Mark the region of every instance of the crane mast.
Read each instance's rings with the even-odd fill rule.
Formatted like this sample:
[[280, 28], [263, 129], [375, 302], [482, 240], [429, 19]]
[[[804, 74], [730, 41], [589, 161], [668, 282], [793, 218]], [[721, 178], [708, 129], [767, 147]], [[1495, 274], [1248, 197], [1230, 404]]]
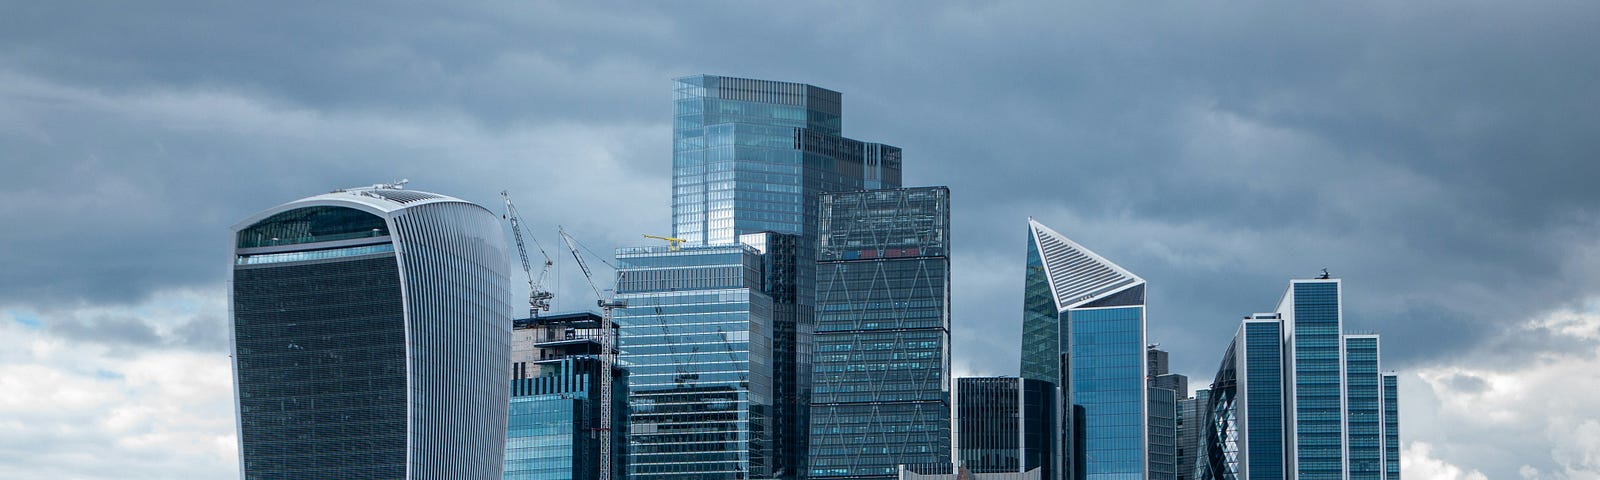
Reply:
[[615, 352], [612, 325], [614, 308], [627, 308], [626, 301], [608, 301], [594, 281], [591, 271], [578, 249], [573, 238], [562, 229], [560, 233], [561, 237], [598, 299], [597, 304], [602, 310], [602, 319], [600, 324], [601, 364], [600, 380], [601, 400], [600, 426], [595, 429], [600, 436], [599, 480], [610, 480], [612, 476], [612, 457], [614, 436], [612, 432], [613, 414], [613, 380], [612, 372], [615, 359]]
[[501, 193], [506, 207], [506, 217], [510, 222], [518, 252], [521, 260], [521, 266], [527, 276], [529, 288], [529, 317], [537, 317], [540, 311], [548, 311], [550, 307], [549, 300], [555, 297], [553, 293], [544, 289], [542, 284], [553, 263], [548, 254], [538, 242], [536, 238], [530, 237], [545, 259], [542, 270], [536, 279], [532, 272], [530, 260], [526, 248], [521, 226], [521, 218], [508, 192], [503, 190]]

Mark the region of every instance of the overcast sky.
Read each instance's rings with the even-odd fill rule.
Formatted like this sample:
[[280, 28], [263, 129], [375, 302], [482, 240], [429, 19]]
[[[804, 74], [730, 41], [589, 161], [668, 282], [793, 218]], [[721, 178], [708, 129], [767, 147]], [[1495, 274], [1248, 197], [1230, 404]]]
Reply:
[[[1405, 474], [1410, 479], [1600, 479], [1600, 148], [1600, 3], [1463, 1], [1157, 2], [942, 3], [502, 3], [472, 9], [432, 3], [210, 2], [191, 5], [0, 1], [0, 304], [0, 478], [227, 478], [237, 475], [225, 294], [229, 225], [256, 211], [328, 190], [410, 178], [410, 186], [496, 206], [500, 189], [511, 189], [534, 233], [552, 244], [559, 224], [596, 249], [643, 244], [642, 233], [669, 234], [671, 79], [701, 73], [803, 82], [844, 92], [845, 136], [903, 147], [906, 185], [949, 185], [954, 209], [954, 350], [957, 374], [1017, 374], [1026, 218], [1034, 217], [1149, 281], [1149, 337], [1171, 351], [1174, 369], [1206, 387], [1242, 315], [1272, 309], [1290, 278], [1309, 278], [1325, 267], [1344, 280], [1346, 330], [1383, 333], [1383, 368], [1400, 372]], [[569, 261], [561, 262], [558, 308], [578, 308], [593, 302]]]

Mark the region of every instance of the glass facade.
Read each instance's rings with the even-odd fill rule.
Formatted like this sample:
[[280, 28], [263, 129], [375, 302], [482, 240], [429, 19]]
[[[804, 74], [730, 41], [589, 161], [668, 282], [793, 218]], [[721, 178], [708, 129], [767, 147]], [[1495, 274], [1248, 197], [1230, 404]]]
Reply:
[[599, 380], [609, 378], [613, 383], [613, 402], [619, 407], [612, 410], [612, 479], [626, 479], [627, 388], [626, 369], [614, 365], [609, 376], [602, 374], [601, 351], [599, 332], [600, 316], [591, 312], [552, 315], [516, 320], [513, 325], [511, 395], [504, 480], [594, 480], [600, 477], [599, 458], [603, 436], [599, 434], [604, 407]]
[[1201, 450], [1203, 445], [1200, 440], [1202, 422], [1206, 419], [1205, 410], [1209, 401], [1210, 390], [1206, 389], [1196, 390], [1195, 397], [1179, 400], [1178, 405], [1178, 415], [1176, 467], [1178, 478], [1183, 479], [1192, 479], [1197, 467], [1197, 452]]
[[1055, 430], [1055, 389], [1052, 383], [1011, 377], [968, 377], [956, 379], [956, 444], [957, 466], [973, 473], [1019, 473], [1038, 470], [1048, 479], [1053, 439], [1059, 434]]
[[1379, 338], [1375, 335], [1346, 335], [1344, 339], [1346, 367], [1346, 440], [1349, 470], [1348, 480], [1381, 480], [1384, 474], [1383, 401], [1383, 387], [1378, 365], [1379, 351]]
[[244, 478], [362, 479], [367, 478], [499, 478], [504, 453], [511, 302], [505, 244], [497, 216], [474, 204], [434, 194], [385, 189], [360, 189], [319, 195], [275, 207], [237, 225], [231, 284], [236, 397]]
[[762, 291], [772, 300], [774, 400], [771, 428], [775, 435], [774, 444], [777, 455], [773, 471], [792, 471], [791, 465], [801, 465], [809, 444], [807, 431], [809, 427], [814, 324], [810, 320], [801, 322], [798, 301], [798, 236], [768, 232], [740, 235], [740, 243], [755, 248], [762, 258]]
[[620, 363], [629, 366], [629, 417], [628, 474], [631, 479], [734, 479], [763, 478], [773, 475], [774, 445], [772, 423], [774, 398], [773, 323], [774, 301], [763, 292], [763, 258], [752, 246], [720, 246], [631, 248], [618, 250], [617, 299], [629, 305], [614, 314], [619, 330]]
[[807, 245], [815, 241], [817, 195], [821, 192], [900, 187], [900, 150], [895, 147], [842, 138], [841, 93], [799, 83], [704, 75], [676, 79], [673, 154], [674, 176], [673, 202], [674, 236], [696, 244], [717, 245], [734, 243], [738, 235], [766, 231], [803, 235]]
[[1392, 373], [1386, 373], [1382, 375], [1383, 384], [1384, 432], [1384, 452], [1385, 480], [1400, 480], [1400, 451], [1398, 409], [1398, 377]]
[[1244, 453], [1240, 437], [1238, 411], [1238, 363], [1236, 359], [1239, 343], [1236, 338], [1228, 346], [1210, 389], [1204, 420], [1200, 423], [1202, 448], [1198, 452], [1195, 480], [1241, 480], [1246, 478], [1241, 472], [1241, 457]]
[[1344, 370], [1339, 279], [1293, 280], [1278, 310], [1288, 324], [1292, 368], [1289, 372], [1291, 423], [1294, 434], [1292, 470], [1299, 480], [1342, 480], [1345, 475], [1346, 459], [1344, 450], [1345, 398], [1343, 388]]
[[574, 394], [586, 395], [585, 391], [555, 394], [516, 396], [511, 397], [508, 431], [506, 464], [503, 478], [507, 480], [570, 480], [575, 478], [576, 462], [587, 458], [573, 454], [578, 448], [577, 442], [587, 436], [588, 431], [579, 431], [574, 420], [583, 409], [583, 401], [573, 397]]
[[692, 245], [732, 245], [745, 235], [765, 232], [794, 235], [791, 292], [770, 296], [776, 305], [773, 315], [775, 363], [794, 366], [793, 371], [777, 370], [775, 389], [779, 397], [774, 414], [775, 450], [782, 452], [772, 465], [775, 471], [793, 476], [805, 470], [808, 380], [809, 351], [814, 318], [818, 196], [822, 192], [899, 187], [901, 176], [901, 150], [891, 146], [842, 138], [841, 94], [806, 84], [706, 75], [677, 78], [674, 90], [672, 233]]
[[1177, 393], [1171, 389], [1151, 387], [1147, 395], [1149, 400], [1148, 410], [1149, 414], [1148, 426], [1149, 470], [1149, 479], [1173, 479], [1177, 476], [1176, 453]]
[[1187, 376], [1169, 373], [1169, 353], [1152, 345], [1147, 347], [1147, 372], [1149, 380], [1149, 441], [1150, 479], [1175, 479], [1183, 470], [1178, 455], [1180, 434], [1182, 400], [1187, 397], [1188, 389]]
[[1244, 321], [1227, 351], [1209, 393], [1208, 419], [1204, 423], [1208, 428], [1198, 455], [1200, 479], [1234, 480], [1239, 479], [1285, 479], [1285, 445], [1283, 355], [1282, 321], [1274, 314], [1259, 314]]
[[907, 465], [920, 472], [949, 471], [951, 464], [950, 426], [949, 289], [949, 192], [944, 186], [825, 194], [821, 198], [821, 218], [811, 412], [809, 471], [810, 478], [892, 479], [897, 475], [897, 465]]
[[1244, 405], [1245, 437], [1248, 448], [1247, 471], [1250, 477], [1265, 480], [1285, 478], [1284, 451], [1284, 403], [1282, 323], [1278, 319], [1258, 318], [1243, 323], [1241, 336], [1243, 377], [1240, 400]]
[[1081, 478], [1089, 480], [1132, 480], [1145, 478], [1147, 458], [1145, 361], [1143, 332], [1144, 306], [1071, 309], [1070, 344], [1067, 349], [1070, 353], [1072, 403], [1084, 409], [1084, 423], [1075, 427], [1082, 431], [1084, 440]]
[[1145, 479], [1150, 474], [1148, 368], [1145, 335], [1145, 281], [1036, 221], [1030, 220], [1025, 286], [1021, 369], [1022, 377], [1052, 382], [1059, 386], [1064, 401], [1060, 412], [1073, 411], [1071, 421], [1061, 422], [1061, 447], [1059, 477], [1093, 480]]
[[1074, 446], [1074, 416], [1067, 413], [1074, 411], [1069, 400], [1070, 387], [1062, 372], [1062, 365], [1066, 364], [1067, 358], [1060, 345], [1065, 337], [1061, 320], [1063, 315], [1058, 309], [1042, 257], [1030, 230], [1026, 264], [1020, 375], [1023, 379], [1043, 382], [1053, 389], [1055, 403], [1049, 411], [1062, 413], [1053, 419], [1052, 431], [1058, 437], [1050, 443], [1051, 449], [1044, 470], [1044, 478], [1053, 480], [1057, 479], [1072, 478], [1074, 464], [1071, 459], [1079, 457], [1072, 454]]
[[1380, 374], [1379, 336], [1375, 334], [1341, 334], [1339, 279], [1293, 280], [1275, 313], [1256, 314], [1246, 318], [1228, 349], [1211, 390], [1196, 473], [1199, 479], [1305, 479], [1309, 478], [1390, 479], [1399, 477], [1399, 450], [1392, 374]]

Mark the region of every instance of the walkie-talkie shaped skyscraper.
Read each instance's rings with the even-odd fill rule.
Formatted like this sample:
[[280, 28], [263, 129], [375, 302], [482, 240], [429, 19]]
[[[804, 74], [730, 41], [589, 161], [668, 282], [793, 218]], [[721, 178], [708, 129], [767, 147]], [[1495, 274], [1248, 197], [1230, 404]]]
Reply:
[[507, 421], [510, 328], [514, 310], [508, 276], [507, 250], [498, 217], [482, 207], [459, 199], [387, 185], [317, 195], [261, 211], [235, 226], [231, 272], [231, 318], [242, 471], [245, 479], [500, 479]]

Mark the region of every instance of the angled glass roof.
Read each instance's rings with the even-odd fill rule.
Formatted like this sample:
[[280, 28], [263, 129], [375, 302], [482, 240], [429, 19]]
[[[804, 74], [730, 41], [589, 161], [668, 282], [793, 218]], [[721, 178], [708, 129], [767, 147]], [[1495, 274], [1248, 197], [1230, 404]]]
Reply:
[[[1034, 220], [1029, 219], [1030, 230], [1044, 261], [1044, 265], [1058, 308], [1062, 310], [1087, 305], [1107, 295], [1113, 294], [1137, 285], [1141, 286], [1145, 283], [1143, 279]], [[1142, 304], [1143, 288], [1138, 291], [1139, 303]]]

